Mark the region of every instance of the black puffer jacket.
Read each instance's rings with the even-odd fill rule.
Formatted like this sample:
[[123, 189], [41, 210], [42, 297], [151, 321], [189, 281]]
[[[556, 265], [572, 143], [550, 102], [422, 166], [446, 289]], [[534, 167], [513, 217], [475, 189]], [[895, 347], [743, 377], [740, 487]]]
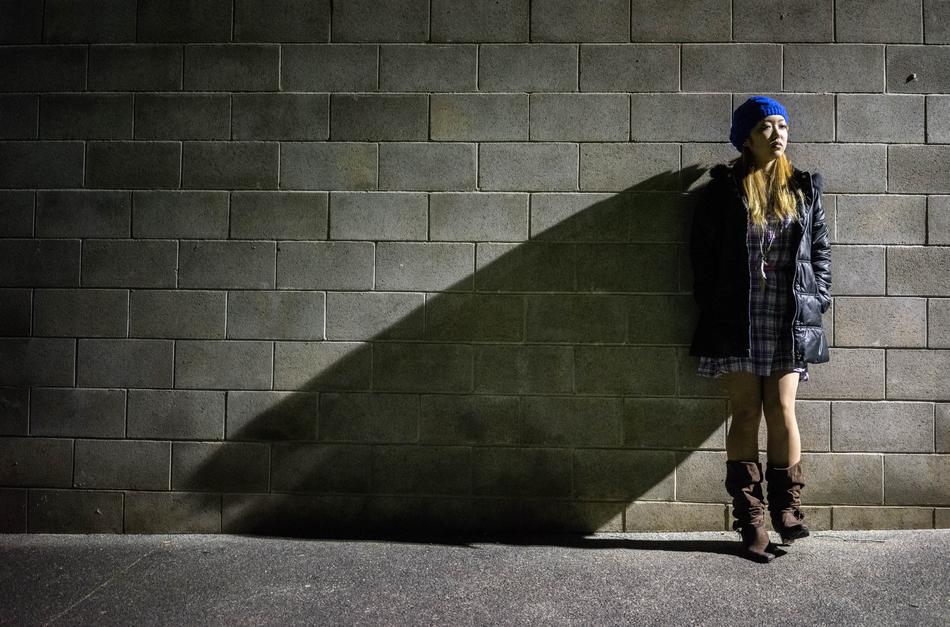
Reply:
[[[700, 313], [690, 350], [694, 356], [750, 356], [749, 279], [747, 237], [747, 212], [734, 168], [719, 164], [710, 171], [712, 179], [705, 189], [694, 213], [690, 246], [690, 253], [694, 278], [694, 294]], [[821, 315], [830, 307], [831, 263], [830, 248], [821, 197], [821, 174], [794, 169], [793, 176], [807, 198], [804, 206], [798, 201], [799, 220], [793, 223], [793, 240], [797, 247], [795, 271], [791, 289], [796, 309], [791, 332], [796, 358], [813, 363], [829, 362], [828, 344], [822, 325]]]

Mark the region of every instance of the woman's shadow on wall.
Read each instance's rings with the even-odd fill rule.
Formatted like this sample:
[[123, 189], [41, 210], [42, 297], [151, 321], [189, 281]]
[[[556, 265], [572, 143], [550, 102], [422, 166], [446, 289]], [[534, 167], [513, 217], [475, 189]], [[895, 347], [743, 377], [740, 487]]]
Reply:
[[[274, 391], [229, 391], [224, 443], [183, 443], [174, 459], [172, 490], [221, 496], [223, 532], [302, 537], [419, 537], [429, 540], [442, 532], [476, 535], [513, 533], [619, 531], [641, 528], [640, 522], [675, 516], [670, 501], [705, 502], [710, 521], [726, 523], [719, 469], [697, 465], [687, 478], [674, 479], [678, 466], [698, 449], [723, 450], [728, 407], [718, 383], [694, 376], [696, 361], [687, 354], [695, 319], [688, 247], [689, 227], [705, 168], [694, 166], [654, 176], [616, 194], [533, 194], [530, 203], [532, 231], [529, 241], [476, 245], [476, 272], [443, 290], [426, 293], [424, 305], [394, 317], [371, 293], [355, 294], [353, 333], [310, 342], [276, 341]], [[370, 336], [358, 336], [366, 310], [386, 320], [385, 327]]]

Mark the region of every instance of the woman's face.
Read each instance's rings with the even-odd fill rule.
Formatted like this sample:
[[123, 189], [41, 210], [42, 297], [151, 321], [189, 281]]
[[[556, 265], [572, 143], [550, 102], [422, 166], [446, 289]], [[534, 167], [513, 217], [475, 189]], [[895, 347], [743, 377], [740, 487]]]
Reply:
[[752, 130], [744, 144], [749, 147], [755, 159], [756, 163], [763, 167], [781, 155], [787, 146], [788, 132], [788, 125], [783, 115], [775, 114], [762, 119]]

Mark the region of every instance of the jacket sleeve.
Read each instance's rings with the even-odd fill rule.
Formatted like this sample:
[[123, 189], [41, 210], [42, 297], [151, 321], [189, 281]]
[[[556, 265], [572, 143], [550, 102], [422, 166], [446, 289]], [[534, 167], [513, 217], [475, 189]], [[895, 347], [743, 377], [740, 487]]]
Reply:
[[831, 252], [822, 202], [822, 191], [823, 179], [819, 172], [813, 172], [812, 179], [815, 200], [813, 204], [812, 227], [812, 243], [811, 247], [812, 257], [812, 265], [820, 301], [821, 313], [825, 313], [831, 305]]
[[715, 288], [715, 279], [716, 265], [715, 261], [716, 251], [715, 213], [710, 203], [715, 201], [714, 188], [716, 184], [714, 180], [706, 185], [699, 197], [698, 202], [694, 204], [689, 250], [693, 279], [693, 290], [694, 298], [701, 310], [707, 310], [712, 301]]

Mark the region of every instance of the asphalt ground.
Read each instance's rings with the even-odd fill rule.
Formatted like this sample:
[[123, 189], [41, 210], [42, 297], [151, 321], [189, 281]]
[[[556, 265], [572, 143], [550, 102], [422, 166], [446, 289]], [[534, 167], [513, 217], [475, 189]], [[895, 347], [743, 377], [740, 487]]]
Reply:
[[8, 625], [498, 625], [578, 624], [589, 625], [950, 625], [950, 530], [899, 530], [891, 531], [813, 531], [811, 536], [778, 549], [785, 553], [765, 565], [741, 557], [736, 532], [644, 533], [607, 533], [586, 535], [361, 537], [311, 539], [232, 535], [0, 534], [0, 624]]

